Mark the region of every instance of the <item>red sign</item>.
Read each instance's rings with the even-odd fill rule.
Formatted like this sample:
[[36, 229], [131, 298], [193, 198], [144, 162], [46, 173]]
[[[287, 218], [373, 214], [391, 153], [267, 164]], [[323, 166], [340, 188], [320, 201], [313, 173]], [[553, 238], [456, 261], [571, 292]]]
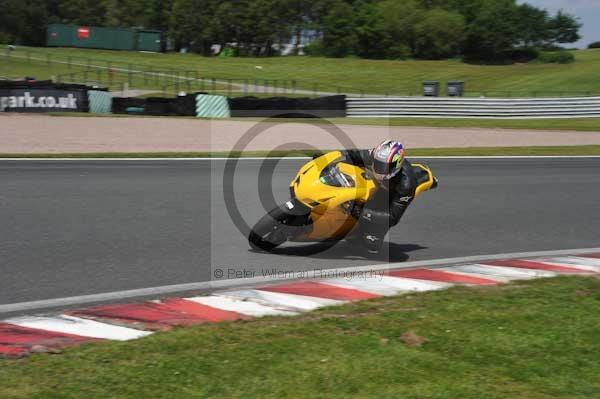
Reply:
[[77, 31], [77, 38], [80, 39], [85, 39], [89, 38], [90, 29], [87, 27], [79, 27]]

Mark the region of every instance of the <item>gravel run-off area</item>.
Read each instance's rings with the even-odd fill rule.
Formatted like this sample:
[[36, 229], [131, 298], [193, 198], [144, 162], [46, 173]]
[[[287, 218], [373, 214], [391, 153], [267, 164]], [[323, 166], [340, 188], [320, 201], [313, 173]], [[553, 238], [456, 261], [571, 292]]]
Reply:
[[600, 132], [553, 131], [463, 128], [400, 127], [316, 124], [227, 120], [197, 120], [190, 118], [146, 117], [61, 117], [31, 114], [0, 114], [0, 154], [132, 152], [187, 152], [290, 149], [332, 149], [348, 147], [367, 148], [386, 138], [400, 139], [408, 148], [531, 146], [600, 145]]

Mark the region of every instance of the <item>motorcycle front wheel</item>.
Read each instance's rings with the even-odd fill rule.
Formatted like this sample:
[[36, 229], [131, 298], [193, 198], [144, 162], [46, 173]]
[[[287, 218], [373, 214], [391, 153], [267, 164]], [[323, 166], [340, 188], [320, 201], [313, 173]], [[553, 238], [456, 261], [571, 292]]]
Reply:
[[255, 250], [269, 252], [285, 242], [287, 240], [286, 227], [285, 223], [288, 217], [289, 216], [278, 207], [274, 209], [260, 219], [251, 230], [248, 237], [248, 241], [251, 248]]

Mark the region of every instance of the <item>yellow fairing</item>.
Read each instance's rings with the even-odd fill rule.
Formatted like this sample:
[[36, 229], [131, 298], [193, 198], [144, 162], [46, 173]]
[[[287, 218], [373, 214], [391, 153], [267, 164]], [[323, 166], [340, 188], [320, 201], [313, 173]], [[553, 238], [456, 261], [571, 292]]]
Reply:
[[[416, 189], [415, 198], [419, 196], [422, 193], [432, 188], [435, 180], [431, 170], [426, 166], [421, 164], [417, 164], [413, 163], [412, 165], [418, 175], [422, 175], [421, 180], [417, 175], [418, 183], [419, 183]], [[422, 171], [419, 174], [419, 169]]]
[[[333, 151], [311, 161], [304, 165], [289, 186], [295, 198], [311, 209], [312, 228], [310, 232], [295, 238], [294, 241], [315, 241], [344, 238], [356, 224], [357, 220], [349, 212], [352, 200], [359, 206], [364, 205], [377, 190], [377, 186], [362, 168], [339, 161], [342, 155], [339, 151]], [[431, 171], [427, 166], [420, 164], [412, 164], [417, 178], [418, 183], [415, 194], [415, 198], [435, 185], [435, 180]], [[352, 187], [340, 187], [327, 184], [320, 179], [323, 172], [331, 164], [335, 164], [341, 173], [354, 183]]]
[[310, 241], [330, 239], [341, 239], [355, 226], [356, 220], [346, 212], [347, 203], [354, 200], [358, 203], [365, 203], [368, 199], [377, 189], [375, 183], [367, 176], [362, 168], [349, 164], [341, 162], [336, 163], [340, 172], [354, 180], [354, 187], [339, 187], [326, 184], [320, 180], [321, 174], [326, 167], [340, 159], [342, 154], [338, 151], [334, 151], [317, 158], [303, 166], [297, 175], [292, 181], [290, 186], [296, 198], [307, 206], [311, 208], [311, 218], [313, 222], [313, 227], [311, 232], [295, 239], [299, 241]]

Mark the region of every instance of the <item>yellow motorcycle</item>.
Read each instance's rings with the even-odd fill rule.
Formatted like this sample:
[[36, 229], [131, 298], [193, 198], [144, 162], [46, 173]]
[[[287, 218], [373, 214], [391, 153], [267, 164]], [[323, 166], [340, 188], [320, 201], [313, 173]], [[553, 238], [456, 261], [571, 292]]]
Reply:
[[[271, 251], [287, 241], [294, 242], [306, 242], [339, 241], [348, 236], [357, 225], [359, 215], [363, 207], [379, 188], [374, 180], [365, 169], [342, 161], [342, 154], [337, 150], [320, 156], [305, 164], [290, 183], [291, 199], [284, 204], [272, 210], [258, 221], [249, 233], [248, 240], [252, 249], [263, 251]], [[427, 190], [437, 187], [437, 180], [427, 166], [420, 164], [412, 164], [417, 180], [415, 198]]]

